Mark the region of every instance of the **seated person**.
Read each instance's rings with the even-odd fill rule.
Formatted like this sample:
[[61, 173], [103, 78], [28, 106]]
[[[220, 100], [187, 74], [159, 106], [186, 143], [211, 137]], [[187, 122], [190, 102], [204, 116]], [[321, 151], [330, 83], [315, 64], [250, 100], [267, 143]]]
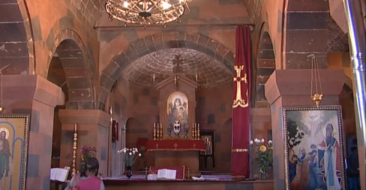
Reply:
[[72, 190], [76, 189], [81, 190], [105, 190], [105, 187], [102, 180], [101, 179], [97, 177], [99, 168], [99, 163], [97, 159], [93, 157], [92, 157], [88, 159], [87, 160], [85, 164], [85, 171], [80, 174], [76, 174], [71, 180], [68, 184], [65, 190]]

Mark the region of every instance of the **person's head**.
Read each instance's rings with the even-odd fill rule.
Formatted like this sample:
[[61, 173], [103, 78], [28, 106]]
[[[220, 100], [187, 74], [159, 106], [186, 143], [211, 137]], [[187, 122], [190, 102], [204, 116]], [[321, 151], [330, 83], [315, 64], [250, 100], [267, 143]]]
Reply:
[[333, 131], [334, 129], [332, 124], [328, 124], [326, 127], [326, 137], [332, 137]]
[[97, 176], [98, 174], [99, 167], [99, 163], [97, 159], [93, 157], [91, 157], [87, 159], [85, 165], [85, 172], [87, 176], [92, 175]]
[[178, 98], [176, 98], [174, 102], [174, 105], [177, 106], [181, 106], [182, 104], [180, 99]]
[[315, 158], [317, 154], [317, 151], [316, 150], [312, 150], [309, 154], [311, 158]]
[[300, 154], [301, 156], [305, 156], [306, 154], [306, 150], [303, 148], [300, 149]]
[[5, 139], [6, 137], [6, 132], [4, 131], [2, 131], [0, 135], [0, 137]]

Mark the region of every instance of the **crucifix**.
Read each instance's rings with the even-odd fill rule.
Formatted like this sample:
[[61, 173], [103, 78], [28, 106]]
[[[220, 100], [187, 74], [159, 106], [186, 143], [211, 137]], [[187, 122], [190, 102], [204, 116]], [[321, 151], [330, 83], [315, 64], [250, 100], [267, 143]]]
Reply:
[[236, 75], [233, 80], [237, 84], [236, 95], [235, 99], [233, 103], [233, 108], [239, 107], [238, 106], [243, 108], [248, 107], [248, 89], [246, 89], [247, 102], [242, 96], [241, 82], [247, 83], [247, 75], [245, 72], [243, 77], [241, 74], [244, 68], [244, 66], [235, 66]]
[[182, 60], [181, 55], [175, 55], [174, 59], [173, 60], [173, 65], [174, 65], [173, 69], [173, 73], [176, 73], [174, 74], [181, 72], [182, 70], [180, 67], [181, 64], [183, 64], [183, 58]]

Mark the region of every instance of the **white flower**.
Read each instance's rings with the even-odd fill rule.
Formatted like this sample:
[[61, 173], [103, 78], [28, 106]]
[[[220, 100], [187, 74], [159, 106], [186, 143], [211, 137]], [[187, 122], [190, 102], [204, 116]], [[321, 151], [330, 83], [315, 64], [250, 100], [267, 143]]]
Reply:
[[270, 141], [269, 139], [268, 144], [272, 144], [273, 143], [271, 139]]
[[255, 138], [254, 141], [255, 143], [259, 143], [261, 141], [259, 139]]
[[250, 140], [250, 145], [252, 145], [254, 143], [253, 140]]
[[127, 152], [125, 148], [123, 151], [125, 154]]
[[138, 156], [141, 157], [141, 153], [139, 153]]
[[261, 143], [265, 143], [263, 142], [265, 141], [262, 137], [261, 142]]
[[131, 151], [130, 153], [129, 151], [129, 155], [132, 155]]

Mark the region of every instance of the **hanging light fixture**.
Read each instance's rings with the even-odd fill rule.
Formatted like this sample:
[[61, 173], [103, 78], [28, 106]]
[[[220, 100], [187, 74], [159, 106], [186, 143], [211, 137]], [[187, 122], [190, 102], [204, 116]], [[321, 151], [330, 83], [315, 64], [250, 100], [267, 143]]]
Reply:
[[189, 10], [188, 2], [190, 2], [193, 0], [107, 0], [105, 7], [107, 12], [111, 17], [124, 22], [128, 24], [139, 24], [143, 25], [162, 24], [168, 23], [176, 20], [182, 16], [186, 11], [188, 14]]
[[310, 54], [312, 55], [307, 56], [312, 58], [312, 62], [311, 77], [311, 98], [314, 102], [318, 108], [323, 97], [321, 82], [320, 77], [319, 71], [319, 67], [314, 54]]

